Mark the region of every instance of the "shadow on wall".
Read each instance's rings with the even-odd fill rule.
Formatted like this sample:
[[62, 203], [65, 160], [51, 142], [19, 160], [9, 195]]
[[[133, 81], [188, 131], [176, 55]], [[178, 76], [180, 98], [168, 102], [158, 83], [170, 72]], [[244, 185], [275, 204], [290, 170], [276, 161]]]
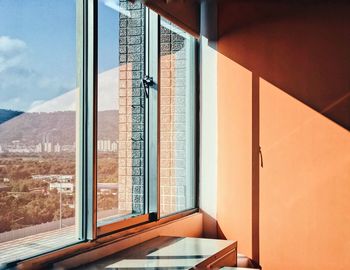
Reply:
[[[327, 3], [316, 1], [311, 5], [284, 2], [264, 5], [257, 1], [221, 1], [219, 5], [218, 77], [218, 235], [237, 240], [239, 252], [260, 259], [262, 266], [267, 270], [287, 269], [315, 270], [320, 268], [343, 269], [350, 267], [350, 261], [344, 261], [350, 247], [350, 218], [347, 213], [350, 206], [350, 78], [349, 74], [350, 64], [350, 4], [335, 1]], [[259, 145], [261, 145], [264, 159], [264, 168], [259, 165]]]
[[264, 167], [260, 171], [260, 200], [259, 204], [260, 216], [260, 254], [261, 262], [268, 270], [288, 269], [315, 270], [320, 268], [337, 270], [350, 268], [350, 261], [346, 260], [339, 264], [348, 254], [350, 247], [350, 218], [347, 213], [350, 206], [350, 136], [349, 132], [299, 101], [286, 94], [280, 89], [260, 78], [260, 143], [263, 149], [264, 161]]
[[244, 3], [240, 1], [223, 1], [219, 6], [219, 36], [218, 51], [227, 57], [253, 72], [257, 76], [261, 77], [283, 90], [290, 95], [319, 112], [348, 130], [350, 130], [350, 78], [349, 74], [350, 66], [350, 33], [349, 29], [350, 21], [350, 3], [333, 1], [325, 4], [320, 1], [314, 1], [308, 4], [298, 1], [293, 1], [299, 3], [290, 3], [283, 1], [276, 3], [262, 3], [258, 1], [248, 1]]

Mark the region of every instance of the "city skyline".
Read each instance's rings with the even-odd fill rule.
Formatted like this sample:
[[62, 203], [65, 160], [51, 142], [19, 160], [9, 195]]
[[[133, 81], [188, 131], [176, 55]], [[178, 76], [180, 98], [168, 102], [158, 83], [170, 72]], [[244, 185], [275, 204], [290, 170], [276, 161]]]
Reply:
[[[14, 140], [9, 144], [5, 144], [0, 142], [0, 154], [8, 152], [9, 153], [52, 153], [71, 152], [75, 152], [75, 142], [72, 144], [60, 144], [62, 143], [47, 140], [43, 140], [43, 141], [37, 144], [26, 145], [19, 140]], [[97, 150], [101, 152], [117, 152], [118, 148], [118, 141], [109, 139], [102, 140], [97, 140]]]

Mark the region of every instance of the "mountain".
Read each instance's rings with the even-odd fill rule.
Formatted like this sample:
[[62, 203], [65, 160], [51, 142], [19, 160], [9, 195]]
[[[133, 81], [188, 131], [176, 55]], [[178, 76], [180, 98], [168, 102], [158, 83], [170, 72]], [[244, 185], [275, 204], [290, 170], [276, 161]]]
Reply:
[[[34, 145], [47, 140], [55, 144], [58, 143], [62, 145], [71, 145], [75, 142], [76, 134], [76, 115], [75, 111], [78, 92], [78, 89], [73, 89], [61, 95], [45, 101], [30, 109], [26, 113], [15, 111], [0, 109], [0, 145], [9, 144], [17, 140], [27, 146]], [[119, 66], [99, 74], [98, 77], [98, 107], [100, 111], [98, 114], [98, 139], [117, 141], [118, 135], [118, 119], [119, 97]]]
[[[45, 139], [53, 143], [58, 143], [62, 145], [71, 145], [75, 142], [76, 120], [76, 113], [73, 111], [62, 111], [60, 112], [39, 112], [25, 113], [19, 114], [17, 111], [17, 117], [7, 118], [3, 117], [3, 119], [7, 119], [7, 121], [0, 124], [0, 144], [5, 144], [10, 143], [15, 140], [17, 140], [26, 145], [34, 145], [44, 141]], [[116, 140], [118, 135], [118, 110], [109, 110], [107, 111], [102, 111], [98, 113], [98, 139], [105, 139]]]
[[0, 109], [0, 125], [5, 122], [13, 118], [22, 114], [24, 112], [10, 110], [2, 109]]
[[[119, 110], [119, 67], [117, 67], [106, 71], [98, 75], [98, 105], [99, 109], [104, 111], [111, 110]], [[73, 111], [77, 107], [76, 103], [78, 94], [78, 88], [69, 91], [59, 96], [57, 96], [38, 105], [30, 109], [28, 112], [46, 112], [69, 111]]]

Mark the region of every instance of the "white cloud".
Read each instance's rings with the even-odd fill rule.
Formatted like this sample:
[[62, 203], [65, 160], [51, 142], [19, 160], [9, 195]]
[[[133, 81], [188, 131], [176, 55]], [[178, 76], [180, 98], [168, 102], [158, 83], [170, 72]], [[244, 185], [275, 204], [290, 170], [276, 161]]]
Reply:
[[24, 54], [26, 47], [27, 47], [25, 42], [21, 40], [8, 37], [9, 36], [0, 36], [0, 73], [12, 67], [14, 67], [20, 65], [23, 59]]
[[[63, 80], [58, 77], [50, 77], [38, 71], [26, 62], [28, 56], [26, 53], [27, 47], [26, 43], [20, 40], [4, 36], [0, 36], [0, 91], [1, 95], [0, 104], [0, 108], [34, 112], [42, 112], [69, 111], [76, 110], [77, 89], [73, 89], [74, 82]], [[119, 68], [115, 68], [99, 74], [99, 110], [114, 110], [119, 108], [118, 94], [119, 84]]]
[[15, 52], [22, 51], [26, 48], [26, 44], [24, 41], [6, 36], [0, 36], [0, 53], [10, 53]]
[[20, 105], [21, 101], [19, 98], [11, 98], [13, 99], [5, 100], [1, 100], [0, 98], [0, 108], [9, 109], [13, 108], [17, 108], [18, 105]]
[[1, 92], [0, 108], [26, 111], [39, 105], [39, 101], [48, 99], [53, 96], [57, 96], [72, 88], [73, 82], [65, 80], [58, 76], [50, 76], [46, 75], [41, 71], [36, 70], [34, 61], [28, 61], [28, 57], [30, 57], [27, 44], [22, 40], [6, 36], [0, 36], [0, 94]]
[[22, 56], [20, 55], [12, 57], [9, 58], [5, 58], [0, 56], [0, 72], [4, 71], [12, 67], [18, 66], [22, 61]]
[[[99, 93], [98, 98], [98, 107], [99, 111], [110, 110], [119, 110], [119, 68], [117, 67], [109, 70], [98, 75], [98, 83], [99, 81], [98, 89]], [[76, 101], [78, 97], [78, 89], [74, 89], [69, 91], [62, 95], [56, 97], [52, 99], [45, 101], [40, 100], [33, 102], [29, 112], [45, 112], [68, 111], [76, 111]]]
[[32, 102], [29, 109], [30, 110], [41, 105], [46, 101], [44, 100], [36, 100]]

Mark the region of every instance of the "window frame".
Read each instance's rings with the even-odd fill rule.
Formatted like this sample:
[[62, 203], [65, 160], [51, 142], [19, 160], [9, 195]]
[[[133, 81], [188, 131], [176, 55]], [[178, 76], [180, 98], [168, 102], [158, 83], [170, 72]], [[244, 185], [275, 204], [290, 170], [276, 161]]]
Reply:
[[193, 115], [194, 137], [193, 171], [194, 207], [160, 217], [160, 128], [160, 102], [158, 95], [160, 84], [160, 16], [145, 6], [145, 73], [154, 79], [154, 87], [149, 88], [149, 97], [146, 101], [146, 128], [145, 163], [145, 214], [128, 218], [98, 227], [97, 214], [97, 125], [98, 57], [98, 0], [76, 0], [77, 28], [77, 73], [79, 94], [79, 111], [77, 115], [79, 122], [77, 134], [77, 160], [78, 164], [76, 176], [80, 179], [77, 193], [76, 222], [78, 237], [76, 243], [54, 250], [49, 250], [45, 253], [13, 263], [17, 265], [46, 265], [103, 245], [111, 239], [115, 239], [143, 231], [151, 227], [161, 225], [192, 214], [199, 211], [199, 102], [199, 41], [195, 40], [193, 46], [194, 50], [191, 62], [194, 66], [192, 72], [194, 76], [192, 84], [194, 99], [193, 103], [195, 115]]
[[[194, 207], [176, 212], [167, 215], [161, 216], [160, 211], [160, 198], [161, 194], [160, 189], [160, 127], [160, 105], [159, 92], [161, 87], [160, 82], [160, 38], [161, 16], [145, 6], [145, 51], [144, 55], [145, 63], [145, 67], [144, 74], [153, 78], [154, 85], [149, 88], [149, 95], [145, 103], [145, 158], [145, 162], [144, 166], [145, 172], [145, 192], [144, 196], [145, 214], [136, 216], [128, 215], [115, 222], [100, 226], [96, 226], [94, 234], [96, 238], [143, 224], [148, 222], [157, 221], [170, 216], [175, 216], [184, 212], [194, 210], [198, 210], [198, 165], [197, 161], [199, 145], [198, 111], [198, 67], [198, 41], [194, 40], [193, 44], [187, 49], [193, 51], [193, 59], [190, 59], [193, 70], [190, 70], [194, 77], [190, 79], [194, 98], [193, 103], [195, 115], [191, 116], [191, 125], [194, 130], [193, 139], [194, 147], [192, 155], [194, 159], [192, 168], [193, 182]], [[94, 130], [96, 135], [97, 131], [97, 121], [95, 121]], [[97, 183], [97, 170], [94, 174], [95, 178], [94, 183]], [[95, 87], [97, 87], [97, 74], [95, 74]], [[97, 104], [97, 89], [95, 90], [95, 101]], [[94, 190], [94, 198], [97, 198], [97, 191]], [[95, 137], [95, 145], [97, 145], [97, 135]], [[97, 162], [97, 157], [95, 153], [95, 165]], [[94, 110], [97, 116], [97, 106]], [[98, 13], [97, 8], [95, 8], [96, 15]], [[97, 48], [93, 51], [97, 54]], [[93, 25], [97, 28], [97, 23]], [[96, 17], [96, 23], [98, 18]]]
[[98, 0], [77, 0], [77, 12], [80, 16], [77, 17], [77, 29], [82, 26], [82, 33], [77, 32], [78, 45], [78, 62], [83, 63], [77, 67], [82, 70], [79, 78], [80, 100], [79, 143], [78, 154], [80, 158], [78, 162], [80, 165], [78, 176], [81, 184], [81, 191], [78, 195], [80, 199], [79, 207], [76, 207], [79, 212], [78, 219], [82, 221], [77, 225], [80, 239], [84, 241], [96, 239], [97, 211], [97, 166], [96, 162], [97, 154], [97, 90], [98, 82], [97, 77], [98, 31], [97, 22], [98, 16]]
[[[130, 215], [124, 216], [114, 222], [100, 226], [96, 226], [95, 232], [96, 238], [115, 232], [159, 219], [157, 212], [159, 199], [157, 195], [153, 196], [155, 192], [158, 193], [158, 183], [153, 180], [159, 179], [156, 171], [158, 155], [155, 151], [158, 138], [156, 134], [149, 134], [154, 130], [158, 131], [157, 116], [157, 106], [156, 106], [158, 98], [157, 91], [157, 85], [156, 75], [158, 63], [158, 50], [157, 43], [159, 34], [157, 29], [155, 29], [155, 20], [158, 20], [157, 14], [145, 7], [145, 24], [144, 31], [145, 39], [144, 62], [145, 68], [143, 72], [154, 78], [154, 86], [149, 87], [149, 96], [145, 100], [145, 135], [144, 182], [144, 209], [145, 213], [137, 216]], [[97, 184], [97, 168], [95, 168], [95, 181]], [[95, 121], [94, 129], [97, 134], [97, 121]], [[93, 195], [97, 197], [97, 189]], [[97, 108], [94, 108], [95, 113], [97, 116]], [[94, 159], [97, 165], [97, 155]], [[97, 144], [97, 136], [95, 139], [95, 144]], [[98, 10], [96, 9], [96, 14], [98, 14]], [[94, 27], [98, 27], [97, 23]], [[97, 89], [94, 90], [97, 94]], [[96, 83], [96, 89], [98, 84]]]
[[[194, 145], [192, 149], [188, 149], [189, 142], [186, 142], [187, 155], [190, 150], [190, 157], [193, 158], [190, 170], [190, 173], [193, 177], [191, 190], [186, 190], [186, 205], [190, 199], [192, 200], [194, 207], [190, 208], [186, 208], [166, 215], [161, 215], [160, 210], [160, 204], [158, 207], [159, 212], [158, 215], [158, 219], [160, 219], [175, 215], [188, 210], [195, 209], [199, 209], [199, 137], [199, 67], [199, 42], [194, 38], [192, 43], [186, 48], [186, 55], [192, 56], [189, 60], [192, 68], [186, 72], [193, 75], [186, 78], [190, 83], [191, 89], [186, 93], [186, 97], [189, 95], [194, 99], [189, 99], [194, 102], [192, 105], [194, 114], [190, 116], [189, 123], [185, 123], [191, 127], [193, 131], [192, 137], [190, 142]], [[160, 154], [161, 150], [160, 143], [160, 128], [158, 128], [158, 189], [161, 185], [160, 174], [161, 165], [160, 167]], [[155, 12], [158, 18], [158, 37], [157, 41], [159, 46], [161, 41], [160, 32], [163, 17]], [[158, 63], [157, 70], [159, 75], [158, 79], [159, 83], [159, 92], [161, 92], [160, 74], [161, 66], [160, 57], [161, 59], [161, 52], [158, 48]], [[188, 101], [187, 97], [186, 100], [186, 109], [190, 109], [191, 106]], [[161, 114], [159, 112], [158, 117], [158, 126], [160, 127]], [[158, 194], [158, 200], [160, 200], [161, 193], [159, 189]], [[190, 198], [189, 194], [193, 194], [194, 198]], [[162, 105], [158, 102], [158, 109]], [[186, 168], [186, 169], [188, 173], [188, 168]], [[169, 21], [165, 18], [166, 21]]]

